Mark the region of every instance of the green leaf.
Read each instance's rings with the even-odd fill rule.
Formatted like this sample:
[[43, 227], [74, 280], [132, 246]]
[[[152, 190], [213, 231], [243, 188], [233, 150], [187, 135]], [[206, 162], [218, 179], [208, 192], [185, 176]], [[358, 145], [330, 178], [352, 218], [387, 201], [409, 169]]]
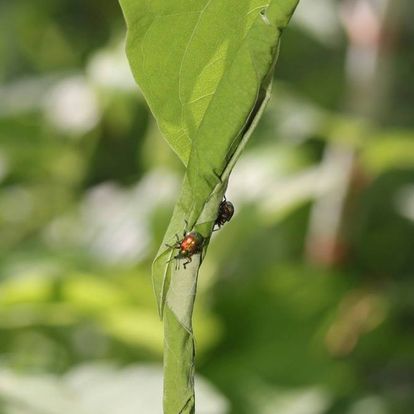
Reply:
[[195, 0], [120, 0], [128, 26], [127, 53], [133, 73], [145, 96], [163, 134], [186, 168], [182, 189], [166, 234], [153, 264], [153, 282], [160, 313], [167, 303], [167, 317], [165, 321], [165, 382], [164, 409], [166, 413], [194, 413], [193, 376], [194, 352], [191, 321], [196, 289], [198, 270], [203, 258], [198, 255], [187, 268], [175, 269], [174, 250], [165, 245], [175, 243], [175, 235], [182, 235], [185, 230], [195, 229], [207, 239], [202, 256], [205, 255], [220, 203], [225, 192], [230, 173], [256, 125], [268, 99], [274, 65], [277, 57], [281, 32], [287, 24], [299, 0]]
[[[218, 0], [156, 0], [150, 1], [120, 0], [128, 26], [127, 53], [133, 73], [144, 94], [167, 141], [187, 168], [187, 176], [184, 181], [183, 190], [166, 236], [157, 257], [162, 263], [154, 263], [154, 286], [161, 311], [165, 300], [165, 288], [169, 273], [165, 263], [172, 253], [166, 250], [164, 243], [173, 242], [176, 233], [181, 235], [186, 218], [191, 229], [198, 220], [206, 204], [213, 192], [223, 192], [227, 178], [238, 155], [237, 151], [265, 99], [277, 53], [281, 30], [286, 26], [298, 0], [288, 0], [264, 2], [260, 0], [237, 0], [223, 2]], [[218, 208], [213, 202], [204, 214], [213, 221]]]

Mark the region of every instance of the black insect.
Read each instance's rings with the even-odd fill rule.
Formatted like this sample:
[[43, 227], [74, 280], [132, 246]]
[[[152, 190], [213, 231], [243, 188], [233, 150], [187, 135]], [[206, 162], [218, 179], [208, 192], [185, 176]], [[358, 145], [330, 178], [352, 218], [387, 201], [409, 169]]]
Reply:
[[224, 197], [224, 200], [220, 203], [216, 220], [214, 224], [214, 226], [218, 226], [218, 227], [215, 231], [220, 229], [226, 222], [230, 221], [232, 217], [234, 214], [235, 208], [234, 210], [234, 205]]

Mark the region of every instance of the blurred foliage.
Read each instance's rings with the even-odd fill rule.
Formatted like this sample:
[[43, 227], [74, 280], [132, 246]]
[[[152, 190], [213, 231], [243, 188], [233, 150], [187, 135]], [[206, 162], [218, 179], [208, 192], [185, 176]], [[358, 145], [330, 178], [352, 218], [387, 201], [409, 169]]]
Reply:
[[[236, 204], [237, 216], [212, 238], [211, 250], [202, 268], [195, 318], [199, 372], [229, 400], [232, 413], [410, 414], [414, 411], [414, 335], [412, 329], [414, 317], [414, 120], [412, 116], [414, 97], [411, 79], [414, 7], [401, 0], [393, 32], [395, 37], [388, 51], [385, 98], [375, 115], [361, 115], [347, 102], [350, 86], [346, 68], [348, 43], [338, 21], [331, 22], [336, 31], [326, 43], [302, 18], [308, 11], [303, 1], [282, 45], [273, 100], [230, 181], [228, 196]], [[150, 280], [150, 263], [167, 224], [183, 171], [161, 137], [139, 91], [133, 83], [122, 51], [124, 30], [121, 12], [116, 2], [26, 1], [0, 3], [0, 385], [15, 374], [23, 378], [46, 374], [65, 375], [82, 364], [112, 363], [117, 369], [132, 364], [160, 363], [162, 356], [162, 333]], [[323, 162], [327, 149], [333, 147], [354, 153], [355, 167], [341, 231], [342, 252], [334, 262], [317, 261], [309, 252], [309, 236], [315, 203], [339, 184], [342, 175]], [[7, 397], [23, 398], [0, 386], [0, 412], [12, 413]], [[324, 255], [327, 245], [312, 238], [311, 251]], [[13, 380], [16, 388], [24, 386]]]

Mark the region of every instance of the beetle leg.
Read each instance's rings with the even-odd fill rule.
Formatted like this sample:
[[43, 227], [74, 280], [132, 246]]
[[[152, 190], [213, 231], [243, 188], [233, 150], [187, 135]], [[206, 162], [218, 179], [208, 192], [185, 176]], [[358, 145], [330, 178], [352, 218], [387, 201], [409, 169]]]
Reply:
[[170, 248], [175, 249], [180, 247], [180, 245], [178, 242], [172, 245], [166, 243], [165, 246]]
[[177, 260], [178, 256], [179, 255], [177, 255], [172, 257], [165, 263], [169, 263], [173, 261], [173, 260]]
[[164, 245], [170, 248], [179, 248], [180, 246], [180, 240], [178, 234], [175, 235], [175, 236], [177, 240], [173, 245], [167, 244], [167, 243]]
[[188, 222], [186, 219], [184, 220], [185, 226], [183, 233], [183, 237], [185, 237], [188, 231]]
[[175, 256], [173, 257], [169, 260], [168, 259], [167, 263], [173, 262], [171, 261], [175, 260], [175, 267], [174, 267], [176, 271], [178, 268], [179, 262], [179, 258], [178, 260], [177, 256]]
[[192, 262], [192, 258], [190, 257], [188, 257], [186, 262], [184, 262], [183, 266], [185, 270], [187, 265], [188, 264]]

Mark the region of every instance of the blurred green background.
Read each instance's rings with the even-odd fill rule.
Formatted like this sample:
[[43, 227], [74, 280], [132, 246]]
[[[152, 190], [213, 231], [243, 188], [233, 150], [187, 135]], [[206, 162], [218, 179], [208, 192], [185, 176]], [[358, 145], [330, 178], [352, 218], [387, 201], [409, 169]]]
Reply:
[[[201, 272], [195, 316], [197, 347], [197, 370], [201, 377], [197, 394], [198, 414], [410, 414], [414, 413], [414, 85], [412, 78], [414, 59], [414, 4], [406, 0], [302, 0], [284, 37], [276, 74], [272, 101], [230, 181], [227, 197], [236, 205], [236, 217], [215, 234]], [[134, 84], [123, 52], [125, 28], [118, 2], [66, 0], [0, 1], [0, 414], [161, 414], [162, 325], [158, 318], [150, 280], [150, 265], [165, 230], [178, 192], [183, 169], [163, 140], [138, 88]]]

